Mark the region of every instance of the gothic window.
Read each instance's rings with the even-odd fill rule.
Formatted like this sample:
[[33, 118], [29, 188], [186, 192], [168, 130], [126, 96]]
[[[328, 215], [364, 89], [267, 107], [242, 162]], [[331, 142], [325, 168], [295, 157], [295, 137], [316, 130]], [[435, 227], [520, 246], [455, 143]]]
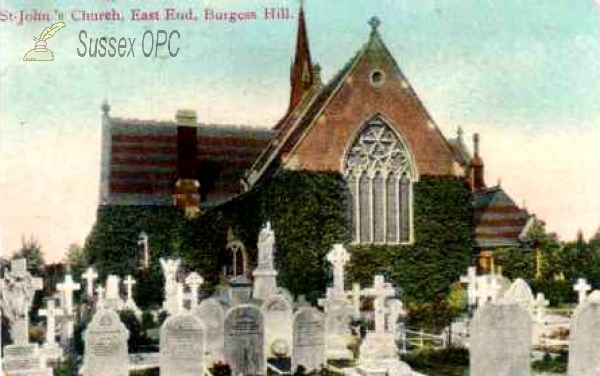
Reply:
[[351, 213], [350, 214], [352, 234], [356, 243], [382, 243], [395, 244], [412, 242], [412, 186], [415, 179], [415, 172], [406, 146], [394, 130], [382, 119], [377, 117], [369, 120], [353, 141], [347, 153], [344, 165], [344, 173], [349, 189]]

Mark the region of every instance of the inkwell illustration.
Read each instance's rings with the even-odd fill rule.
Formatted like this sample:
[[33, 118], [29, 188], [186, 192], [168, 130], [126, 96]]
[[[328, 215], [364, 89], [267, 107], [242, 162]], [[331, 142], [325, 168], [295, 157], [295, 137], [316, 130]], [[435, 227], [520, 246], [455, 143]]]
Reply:
[[44, 29], [39, 38], [34, 37], [35, 42], [35, 48], [27, 52], [22, 61], [53, 61], [54, 57], [52, 51], [47, 48], [47, 40], [53, 36], [57, 31], [66, 26], [65, 22], [58, 22]]

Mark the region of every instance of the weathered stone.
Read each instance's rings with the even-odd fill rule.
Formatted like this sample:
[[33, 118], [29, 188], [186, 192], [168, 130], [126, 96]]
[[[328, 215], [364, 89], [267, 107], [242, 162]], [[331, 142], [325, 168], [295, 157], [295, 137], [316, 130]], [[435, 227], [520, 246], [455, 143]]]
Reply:
[[532, 343], [532, 317], [526, 309], [518, 304], [501, 304], [489, 303], [478, 309], [473, 319], [470, 342], [470, 376], [528, 376], [530, 372], [530, 359]]
[[243, 304], [235, 307], [229, 310], [225, 317], [225, 333], [224, 354], [227, 362], [230, 366], [234, 376], [240, 374], [247, 375], [266, 374], [266, 358], [264, 346], [264, 321], [263, 316], [259, 308], [249, 304]]
[[170, 317], [164, 322], [161, 328], [160, 339], [160, 372], [161, 376], [195, 376], [204, 374], [205, 361], [206, 333], [203, 323], [197, 316], [190, 314], [179, 314]]
[[129, 332], [121, 321], [115, 311], [106, 309], [100, 309], [94, 315], [84, 334], [84, 361], [82, 373], [86, 376], [103, 376], [107, 375], [116, 376], [128, 376], [129, 372], [128, 367], [128, 352], [127, 341], [129, 337]]
[[595, 376], [600, 375], [600, 294], [593, 293], [578, 306], [573, 315], [570, 330], [569, 358], [568, 371], [569, 376]]
[[293, 331], [292, 368], [293, 373], [300, 364], [309, 372], [316, 369], [319, 369], [321, 365], [325, 364], [325, 339], [324, 316], [320, 311], [314, 308], [301, 308], [294, 316]]

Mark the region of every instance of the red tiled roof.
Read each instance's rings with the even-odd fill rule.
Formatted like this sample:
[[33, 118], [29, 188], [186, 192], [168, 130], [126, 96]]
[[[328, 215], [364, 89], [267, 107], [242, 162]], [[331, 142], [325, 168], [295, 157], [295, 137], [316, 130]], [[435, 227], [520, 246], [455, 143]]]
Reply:
[[528, 222], [533, 217], [524, 210], [519, 208], [503, 189], [497, 186], [497, 187], [488, 188], [475, 192], [473, 196], [474, 215], [475, 237], [476, 247], [485, 250], [498, 247], [507, 246], [518, 246], [520, 243], [520, 238]]
[[[177, 165], [177, 125], [173, 122], [156, 122], [113, 118], [111, 122], [110, 178], [109, 182], [110, 202], [114, 204], [141, 205], [155, 204], [160, 205], [171, 205], [173, 189], [178, 176]], [[211, 167], [216, 179], [204, 187], [206, 200], [203, 204], [213, 205], [232, 197], [241, 191], [240, 180], [245, 172], [252, 164], [271, 139], [273, 131], [263, 128], [200, 124], [197, 132], [199, 171], [202, 180], [203, 168]]]

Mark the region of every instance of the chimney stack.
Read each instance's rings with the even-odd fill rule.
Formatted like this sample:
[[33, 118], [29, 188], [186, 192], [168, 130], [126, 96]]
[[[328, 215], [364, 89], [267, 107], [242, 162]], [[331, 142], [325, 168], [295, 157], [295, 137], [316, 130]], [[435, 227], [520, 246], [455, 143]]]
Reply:
[[197, 118], [197, 113], [193, 110], [178, 110], [176, 115], [177, 127], [177, 132], [178, 178], [175, 188], [175, 205], [185, 210], [186, 215], [193, 217], [199, 214], [200, 201], [199, 184], [197, 176], [198, 162]]
[[480, 190], [486, 188], [484, 180], [484, 165], [483, 161], [480, 156], [479, 151], [479, 134], [475, 133], [473, 137], [474, 151], [473, 157], [471, 161], [470, 167], [470, 182], [472, 193]]

